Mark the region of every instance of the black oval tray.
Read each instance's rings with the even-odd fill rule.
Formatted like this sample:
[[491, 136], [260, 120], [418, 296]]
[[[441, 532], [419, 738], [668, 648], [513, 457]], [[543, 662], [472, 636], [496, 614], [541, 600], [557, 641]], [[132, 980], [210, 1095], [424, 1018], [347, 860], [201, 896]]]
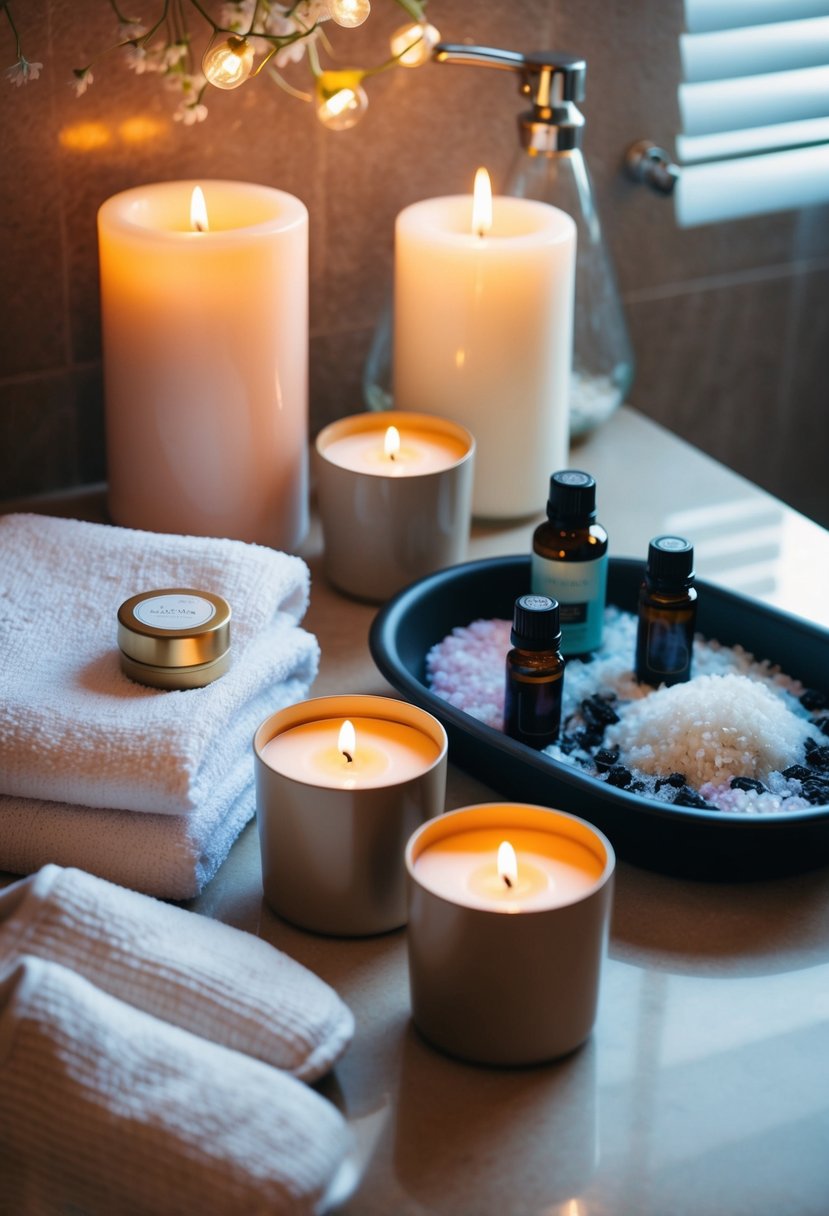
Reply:
[[[659, 871], [696, 878], [739, 879], [786, 873], [829, 863], [829, 807], [753, 816], [675, 807], [605, 784], [568, 765], [543, 755], [487, 726], [433, 694], [426, 685], [425, 661], [428, 651], [454, 629], [476, 619], [511, 618], [515, 598], [530, 588], [530, 558], [519, 556], [470, 562], [434, 573], [401, 591], [380, 610], [371, 626], [369, 644], [375, 664], [394, 688], [443, 722], [450, 740], [450, 759], [510, 799], [555, 807], [581, 815], [606, 833], [621, 857]], [[704, 581], [696, 580], [699, 593], [698, 630], [728, 646], [738, 642], [757, 657], [769, 659], [811, 688], [829, 689], [829, 631]], [[644, 563], [632, 559], [612, 558], [609, 563], [608, 602], [634, 612]]]

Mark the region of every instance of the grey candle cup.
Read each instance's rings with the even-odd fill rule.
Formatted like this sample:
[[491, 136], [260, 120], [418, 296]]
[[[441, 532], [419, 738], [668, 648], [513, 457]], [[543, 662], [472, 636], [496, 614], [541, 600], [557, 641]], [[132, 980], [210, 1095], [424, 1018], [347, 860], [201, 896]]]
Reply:
[[[317, 497], [324, 542], [324, 567], [327, 579], [340, 590], [356, 598], [379, 603], [428, 573], [462, 562], [466, 558], [471, 519], [475, 440], [465, 428], [442, 418], [425, 414], [391, 411], [380, 414], [355, 415], [330, 424], [317, 437], [314, 452]], [[428, 473], [389, 476], [342, 467], [326, 457], [326, 448], [335, 440], [359, 432], [377, 432], [379, 443], [388, 425], [421, 429], [461, 444], [464, 454], [448, 468]]]
[[[443, 726], [431, 715], [407, 703], [384, 697], [355, 695], [324, 697], [305, 701], [275, 713], [265, 720], [254, 735], [256, 802], [265, 901], [275, 913], [299, 927], [320, 934], [344, 937], [370, 936], [395, 930], [406, 923], [407, 903], [404, 855], [407, 840], [424, 821], [444, 811], [448, 744]], [[412, 778], [378, 787], [349, 789], [318, 786], [279, 773], [262, 758], [262, 748], [277, 735], [301, 723], [351, 717], [374, 717], [416, 728], [435, 743], [438, 751], [434, 762]]]
[[[503, 803], [463, 808], [419, 828], [406, 848], [409, 897], [407, 941], [413, 1022], [425, 1039], [445, 1053], [473, 1063], [500, 1066], [524, 1066], [547, 1062], [570, 1054], [590, 1037], [596, 1017], [602, 961], [606, 955], [616, 858], [608, 840], [590, 824], [571, 815], [541, 807]], [[413, 869], [418, 856], [433, 842], [471, 826], [503, 827], [505, 807], [519, 815], [512, 826], [532, 827], [570, 836], [588, 846], [601, 863], [601, 876], [583, 896], [563, 905], [512, 914], [466, 906], [434, 893], [419, 883]]]

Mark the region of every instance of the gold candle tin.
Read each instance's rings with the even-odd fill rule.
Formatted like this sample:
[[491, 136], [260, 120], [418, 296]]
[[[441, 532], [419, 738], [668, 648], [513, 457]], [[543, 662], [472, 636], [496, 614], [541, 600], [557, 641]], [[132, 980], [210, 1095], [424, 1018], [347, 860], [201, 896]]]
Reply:
[[179, 690], [203, 687], [223, 675], [230, 666], [230, 633], [231, 607], [223, 597], [200, 589], [182, 588], [164, 588], [145, 591], [131, 597], [119, 607], [117, 636], [122, 670], [130, 678], [145, 685], [168, 690]]

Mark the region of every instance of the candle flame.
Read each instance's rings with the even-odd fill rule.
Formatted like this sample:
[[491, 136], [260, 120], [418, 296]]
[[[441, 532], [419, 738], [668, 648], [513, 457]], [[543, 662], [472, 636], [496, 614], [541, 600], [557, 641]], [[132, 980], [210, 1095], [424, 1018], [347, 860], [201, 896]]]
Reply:
[[191, 198], [190, 213], [190, 222], [192, 230], [198, 232], [207, 232], [209, 229], [208, 216], [204, 194], [200, 186], [196, 186], [193, 190]]
[[395, 426], [389, 426], [386, 431], [384, 441], [384, 454], [387, 459], [394, 461], [399, 454], [401, 443], [399, 431]]
[[498, 873], [507, 888], [512, 888], [517, 884], [518, 876], [518, 869], [516, 853], [512, 845], [505, 840], [498, 846], [497, 863]]
[[338, 749], [345, 759], [348, 764], [352, 763], [354, 759], [356, 748], [356, 733], [353, 724], [348, 720], [344, 720], [340, 729], [338, 739]]
[[492, 192], [489, 174], [485, 168], [479, 168], [476, 172], [473, 193], [472, 224], [473, 232], [481, 238], [492, 229], [493, 218]]

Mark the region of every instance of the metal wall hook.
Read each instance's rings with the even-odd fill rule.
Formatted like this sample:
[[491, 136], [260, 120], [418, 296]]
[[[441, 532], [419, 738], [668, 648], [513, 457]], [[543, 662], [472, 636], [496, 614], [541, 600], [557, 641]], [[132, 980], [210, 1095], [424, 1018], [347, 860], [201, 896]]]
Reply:
[[673, 193], [681, 171], [678, 165], [672, 162], [667, 152], [647, 139], [642, 139], [630, 145], [625, 154], [624, 162], [626, 171], [633, 180], [645, 184], [657, 193], [668, 195]]

